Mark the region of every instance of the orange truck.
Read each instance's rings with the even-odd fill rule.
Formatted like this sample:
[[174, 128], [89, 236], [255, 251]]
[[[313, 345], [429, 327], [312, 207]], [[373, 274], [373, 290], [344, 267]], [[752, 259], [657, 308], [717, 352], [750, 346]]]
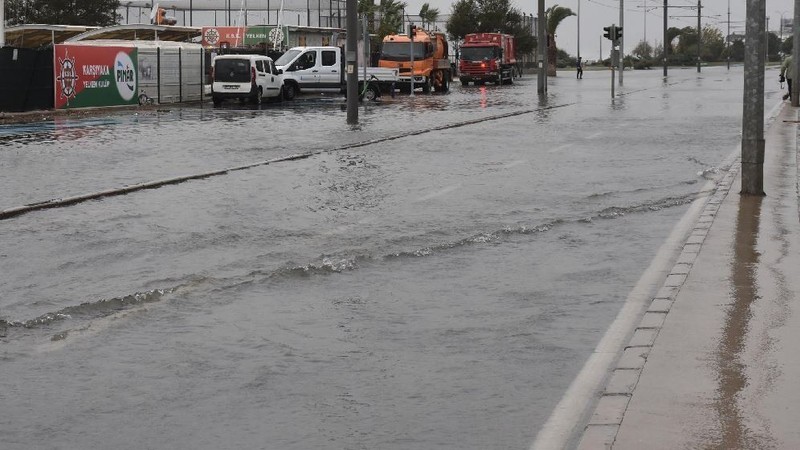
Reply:
[[[408, 34], [396, 34], [384, 36], [378, 67], [399, 69], [399, 77], [397, 85], [403, 92], [410, 92], [412, 77], [415, 89], [422, 88], [423, 92], [428, 93], [432, 90], [439, 92], [447, 92], [452, 78], [452, 72], [448, 54], [448, 46], [445, 34], [438, 32], [430, 32], [411, 25]], [[411, 61], [412, 35], [413, 37], [413, 69]]]
[[471, 82], [482, 84], [488, 81], [498, 84], [512, 84], [514, 77], [517, 73], [514, 36], [500, 33], [474, 33], [465, 35], [463, 44], [460, 48], [459, 63], [459, 78], [463, 86]]

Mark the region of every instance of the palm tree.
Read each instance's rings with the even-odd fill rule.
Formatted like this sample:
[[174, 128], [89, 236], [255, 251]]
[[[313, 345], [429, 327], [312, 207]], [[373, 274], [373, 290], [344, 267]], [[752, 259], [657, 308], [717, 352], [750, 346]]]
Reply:
[[378, 38], [380, 42], [387, 35], [401, 32], [403, 25], [403, 13], [407, 3], [395, 0], [380, 0], [377, 11], [380, 17], [380, 23], [378, 31]]
[[548, 43], [547, 42], [548, 62], [547, 76], [556, 76], [556, 69], [557, 49], [555, 41], [556, 29], [565, 18], [576, 15], [570, 8], [554, 5], [546, 10], [547, 25], [546, 28]]
[[431, 25], [435, 24], [435, 23], [438, 18], [439, 12], [438, 8], [430, 8], [429, 3], [425, 2], [422, 6], [420, 10], [419, 15], [421, 19], [423, 28], [430, 29]]

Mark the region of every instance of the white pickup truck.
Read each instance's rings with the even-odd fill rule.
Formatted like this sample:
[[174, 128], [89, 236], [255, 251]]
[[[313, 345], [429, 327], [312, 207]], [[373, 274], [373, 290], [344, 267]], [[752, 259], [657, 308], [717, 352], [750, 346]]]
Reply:
[[[345, 63], [342, 48], [334, 46], [322, 46], [320, 47], [295, 47], [290, 49], [275, 61], [276, 68], [283, 71], [284, 91], [284, 98], [291, 99], [301, 92], [325, 92], [346, 93]], [[357, 72], [359, 80], [359, 97], [368, 100], [372, 100], [378, 97], [383, 93], [391, 92], [399, 78], [398, 69], [366, 67], [366, 80], [364, 67], [358, 67]]]

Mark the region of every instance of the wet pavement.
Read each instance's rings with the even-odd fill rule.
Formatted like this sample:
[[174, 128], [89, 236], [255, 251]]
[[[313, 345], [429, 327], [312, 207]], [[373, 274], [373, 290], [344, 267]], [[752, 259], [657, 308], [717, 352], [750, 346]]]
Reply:
[[[549, 96], [540, 99], [533, 76], [504, 87], [456, 87], [447, 95], [390, 98], [361, 110], [360, 126], [346, 126], [340, 98], [313, 97], [283, 105], [206, 107], [167, 106], [79, 119], [69, 117], [0, 127], [0, 210], [109, 192], [58, 208], [32, 209], [0, 221], [0, 365], [0, 394], [7, 407], [0, 420], [4, 448], [246, 448], [289, 449], [528, 448], [630, 297], [651, 298], [670, 269], [645, 269], [662, 254], [679, 255], [674, 229], [728, 174], [741, 123], [741, 69], [709, 68], [703, 75], [677, 69], [666, 82], [655, 71], [629, 73], [621, 96], [611, 102], [608, 73], [588, 71], [580, 82], [569, 75], [552, 79]], [[774, 102], [781, 93], [773, 86], [766, 99]]]
[[798, 213], [798, 185], [797, 109], [785, 105], [766, 132], [765, 197], [739, 195], [740, 182], [738, 166], [706, 204], [673, 269], [660, 294], [656, 295], [618, 362], [595, 409], [578, 449], [784, 449], [800, 447], [800, 434], [796, 425], [800, 395], [795, 382], [800, 376], [800, 360], [797, 356], [800, 322], [798, 311], [800, 252], [800, 217]]

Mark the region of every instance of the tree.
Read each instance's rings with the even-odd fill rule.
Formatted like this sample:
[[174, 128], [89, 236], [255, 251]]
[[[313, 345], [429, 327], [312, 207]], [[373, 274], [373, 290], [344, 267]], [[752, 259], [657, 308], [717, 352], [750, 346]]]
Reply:
[[706, 61], [718, 61], [722, 60], [724, 49], [725, 51], [725, 44], [722, 32], [716, 27], [707, 24], [703, 29], [702, 40], [702, 59]]
[[783, 42], [781, 46], [781, 51], [786, 55], [791, 54], [793, 49], [793, 36], [788, 36]]
[[555, 41], [556, 31], [561, 22], [568, 17], [576, 15], [570, 8], [555, 5], [547, 9], [546, 14], [547, 24], [546, 28], [548, 41], [547, 45], [548, 59], [548, 63], [547, 76], [556, 76], [557, 53], [557, 49]]
[[773, 32], [769, 32], [767, 35], [767, 46], [768, 50], [767, 52], [768, 60], [776, 61], [780, 61], [779, 53], [780, 53], [782, 45], [780, 38], [777, 34]]
[[438, 8], [430, 8], [429, 3], [425, 2], [422, 6], [420, 10], [419, 15], [421, 19], [423, 28], [430, 29], [431, 25], [435, 24], [435, 23], [438, 18], [439, 12]]
[[446, 25], [446, 30], [451, 40], [458, 41], [462, 40], [467, 34], [481, 32], [498, 32], [514, 35], [518, 54], [530, 53], [535, 47], [535, 39], [531, 34], [530, 28], [525, 26], [525, 22], [522, 13], [516, 9], [512, 8], [509, 0], [458, 0], [452, 5], [451, 14]]
[[385, 36], [402, 31], [403, 23], [403, 13], [407, 3], [394, 0], [380, 0], [379, 5], [373, 5], [375, 13], [379, 16], [380, 20], [376, 33], [378, 36], [378, 41], [381, 42]]
[[467, 34], [477, 32], [481, 22], [481, 12], [477, 3], [475, 0], [458, 0], [452, 6], [451, 15], [447, 22], [446, 27], [447, 32], [451, 40], [458, 41], [462, 40]]
[[27, 23], [76, 25], [93, 26], [110, 26], [118, 23], [121, 17], [116, 13], [120, 5], [120, 0], [6, 0], [6, 18], [10, 24], [22, 24]]
[[653, 58], [654, 50], [652, 46], [646, 41], [642, 40], [637, 45], [633, 50], [631, 54], [641, 59], [646, 60], [650, 60]]

